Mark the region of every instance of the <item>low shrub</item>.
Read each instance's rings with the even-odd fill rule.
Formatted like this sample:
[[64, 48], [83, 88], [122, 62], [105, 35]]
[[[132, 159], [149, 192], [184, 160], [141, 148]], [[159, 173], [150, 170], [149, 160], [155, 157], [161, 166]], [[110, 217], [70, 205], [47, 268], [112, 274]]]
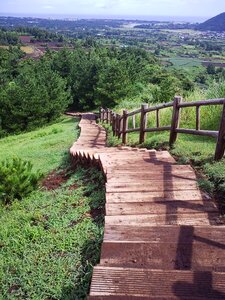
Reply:
[[0, 163], [0, 200], [6, 205], [12, 203], [15, 199], [20, 200], [31, 192], [36, 188], [38, 181], [41, 176], [40, 172], [34, 173], [32, 171], [33, 166], [30, 161], [25, 161], [20, 158], [15, 157], [15, 158], [5, 160]]

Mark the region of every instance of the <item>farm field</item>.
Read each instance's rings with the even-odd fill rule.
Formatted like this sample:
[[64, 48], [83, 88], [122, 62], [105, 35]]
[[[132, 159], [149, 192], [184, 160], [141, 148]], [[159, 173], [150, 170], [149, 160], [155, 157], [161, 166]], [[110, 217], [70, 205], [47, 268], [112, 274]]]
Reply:
[[202, 63], [201, 60], [193, 58], [174, 57], [173, 57], [172, 57], [162, 61], [168, 62], [170, 63], [169, 66], [181, 69], [181, 68], [186, 69], [200, 67]]
[[27, 54], [31, 54], [35, 52], [35, 49], [33, 47], [29, 46], [21, 46], [20, 49]]

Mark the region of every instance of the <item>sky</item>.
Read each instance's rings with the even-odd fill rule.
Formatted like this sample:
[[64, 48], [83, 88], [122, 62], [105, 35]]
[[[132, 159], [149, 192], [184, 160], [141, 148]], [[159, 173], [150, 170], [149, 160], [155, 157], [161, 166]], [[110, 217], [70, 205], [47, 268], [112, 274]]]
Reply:
[[209, 18], [225, 11], [225, 0], [0, 0], [0, 14], [17, 15], [15, 14], [26, 15], [31, 15], [45, 14], [50, 16], [55, 14], [70, 15], [74, 15], [79, 16], [79, 15], [120, 16], [181, 16], [204, 17]]

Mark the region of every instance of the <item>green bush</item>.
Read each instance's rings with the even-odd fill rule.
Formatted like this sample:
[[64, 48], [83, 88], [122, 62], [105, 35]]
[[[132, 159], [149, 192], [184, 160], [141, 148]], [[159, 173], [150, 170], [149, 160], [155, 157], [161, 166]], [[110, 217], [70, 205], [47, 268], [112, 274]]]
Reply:
[[8, 204], [12, 203], [15, 199], [20, 200], [31, 192], [36, 188], [38, 181], [40, 177], [40, 172], [35, 173], [37, 174], [32, 173], [32, 169], [33, 165], [28, 161], [24, 161], [19, 158], [13, 158], [10, 160], [8, 159], [0, 163], [0, 199], [4, 204]]
[[208, 180], [203, 178], [204, 179], [199, 179], [198, 181], [198, 185], [200, 189], [201, 189], [209, 194], [211, 194], [211, 196], [214, 190], [214, 184]]

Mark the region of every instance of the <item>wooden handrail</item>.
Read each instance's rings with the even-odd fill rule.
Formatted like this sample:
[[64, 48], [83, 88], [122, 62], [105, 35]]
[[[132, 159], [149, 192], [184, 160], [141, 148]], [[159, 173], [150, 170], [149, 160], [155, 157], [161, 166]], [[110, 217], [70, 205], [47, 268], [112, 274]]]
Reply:
[[151, 112], [159, 110], [166, 108], [171, 107], [173, 106], [174, 102], [167, 102], [169, 103], [162, 104], [155, 106], [149, 108], [144, 111], [146, 112]]
[[138, 109], [134, 111], [128, 113], [128, 117], [135, 115], [141, 112], [141, 109]]
[[179, 108], [188, 107], [200, 106], [217, 105], [221, 105], [225, 104], [225, 99], [223, 98], [219, 99], [214, 99], [204, 100], [189, 102], [182, 103], [178, 105]]
[[[119, 138], [122, 136], [122, 140], [123, 144], [127, 144], [127, 134], [134, 132], [139, 132], [139, 141], [141, 145], [145, 140], [145, 136], [147, 132], [151, 132], [170, 131], [170, 140], [169, 142], [171, 147], [176, 142], [177, 136], [180, 133], [212, 137], [217, 139], [215, 155], [215, 160], [219, 160], [224, 157], [225, 149], [225, 98], [219, 99], [214, 99], [204, 100], [189, 102], [183, 102], [181, 97], [178, 96], [174, 98], [174, 101], [150, 107], [149, 108], [147, 104], [143, 104], [140, 109], [129, 112], [126, 110], [123, 111], [123, 115], [116, 114], [111, 110], [100, 108], [99, 111], [100, 120], [111, 124], [113, 132], [113, 134]], [[209, 105], [223, 105], [223, 109], [221, 117], [220, 126], [219, 131], [201, 130], [200, 107]], [[181, 108], [188, 108], [190, 107], [196, 107], [196, 120], [195, 129], [179, 128], [180, 112]], [[172, 120], [170, 126], [160, 126], [160, 120], [159, 111], [169, 107], [173, 108]], [[156, 111], [156, 127], [152, 128], [147, 128], [147, 116], [149, 112], [153, 112]], [[136, 127], [135, 116], [140, 113], [140, 123], [138, 128], [134, 128]], [[132, 117], [133, 128], [128, 128], [128, 117]]]

